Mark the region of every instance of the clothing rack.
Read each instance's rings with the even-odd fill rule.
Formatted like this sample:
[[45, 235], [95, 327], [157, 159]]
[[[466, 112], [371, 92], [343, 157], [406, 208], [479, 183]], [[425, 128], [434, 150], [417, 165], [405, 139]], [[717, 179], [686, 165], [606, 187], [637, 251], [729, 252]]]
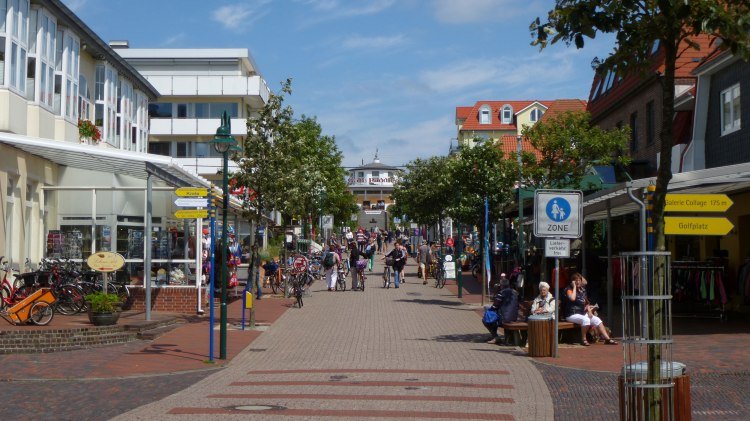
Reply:
[[715, 318], [723, 321], [726, 320], [725, 305], [727, 303], [725, 267], [716, 265], [711, 262], [685, 261], [674, 261], [671, 266], [672, 271], [673, 299], [675, 303], [685, 302], [703, 306], [708, 311], [683, 313], [673, 313], [673, 317]]

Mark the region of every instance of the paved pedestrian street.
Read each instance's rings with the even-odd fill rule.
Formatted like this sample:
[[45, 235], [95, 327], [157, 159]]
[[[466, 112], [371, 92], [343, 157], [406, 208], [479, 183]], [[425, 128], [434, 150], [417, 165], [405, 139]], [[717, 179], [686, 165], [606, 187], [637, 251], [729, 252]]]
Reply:
[[377, 269], [368, 276], [366, 291], [327, 292], [321, 281], [314, 284], [311, 296], [305, 298], [303, 308], [290, 309], [224, 369], [207, 377], [185, 390], [121, 415], [116, 420], [236, 418], [252, 415], [252, 419], [332, 419], [474, 419], [478, 420], [553, 419], [553, 405], [545, 382], [530, 360], [510, 353], [511, 349], [483, 343], [487, 336], [473, 305], [462, 304], [446, 289], [436, 289], [431, 283], [426, 286], [411, 276], [401, 288], [384, 289]]

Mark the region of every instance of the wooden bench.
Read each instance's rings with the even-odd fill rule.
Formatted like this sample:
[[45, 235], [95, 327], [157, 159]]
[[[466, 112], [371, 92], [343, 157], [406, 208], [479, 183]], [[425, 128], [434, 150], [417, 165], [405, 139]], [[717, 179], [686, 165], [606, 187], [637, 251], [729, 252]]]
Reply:
[[[524, 345], [527, 339], [528, 322], [515, 321], [517, 322], [513, 322], [503, 323], [502, 327], [505, 333], [505, 339], [506, 343], [518, 346]], [[532, 301], [524, 301], [519, 304], [519, 319], [526, 320], [530, 312]], [[562, 320], [558, 324], [558, 334], [562, 333], [562, 331], [573, 329], [578, 326], [573, 323]]]
[[[502, 327], [505, 333], [505, 339], [506, 343], [518, 346], [524, 346], [527, 339], [528, 322], [510, 322], [508, 323], [503, 323]], [[558, 324], [558, 334], [565, 330], [573, 329], [577, 327], [573, 322], [561, 321]]]

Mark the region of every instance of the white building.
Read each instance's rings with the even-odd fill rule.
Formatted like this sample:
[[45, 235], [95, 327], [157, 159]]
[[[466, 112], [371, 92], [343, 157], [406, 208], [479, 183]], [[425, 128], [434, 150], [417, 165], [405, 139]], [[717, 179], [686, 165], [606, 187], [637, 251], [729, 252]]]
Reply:
[[[155, 266], [170, 268], [172, 258], [185, 257], [186, 231], [181, 223], [171, 225], [174, 186], [208, 186], [209, 182], [188, 171], [170, 157], [148, 154], [148, 106], [160, 93], [59, 0], [0, 0], [0, 216], [0, 253], [15, 269], [23, 269], [27, 259], [34, 265], [44, 257], [59, 257], [83, 260], [94, 251], [117, 251], [127, 259], [127, 272], [118, 273], [133, 279], [143, 279], [149, 243], [152, 247]], [[79, 120], [91, 121], [102, 134], [98, 144], [79, 135]], [[144, 235], [148, 207], [152, 212], [152, 234]]]
[[354, 196], [357, 204], [362, 210], [385, 210], [393, 203], [391, 196], [396, 179], [398, 168], [381, 163], [376, 154], [375, 158], [371, 163], [348, 169], [347, 187]]

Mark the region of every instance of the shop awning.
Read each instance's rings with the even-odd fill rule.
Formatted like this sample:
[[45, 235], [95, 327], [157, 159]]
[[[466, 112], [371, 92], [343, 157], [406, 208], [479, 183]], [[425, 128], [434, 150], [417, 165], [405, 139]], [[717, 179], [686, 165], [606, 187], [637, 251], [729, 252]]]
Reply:
[[194, 173], [188, 171], [171, 157], [82, 144], [38, 138], [8, 133], [0, 133], [0, 143], [6, 144], [61, 165], [88, 170], [129, 175], [141, 179], [146, 179], [149, 173], [176, 187], [208, 187], [210, 182]]
[[[739, 164], [675, 174], [669, 184], [668, 189], [669, 193], [720, 194], [730, 194], [743, 191], [750, 190], [750, 163]], [[609, 202], [610, 212], [613, 217], [639, 212], [640, 208], [637, 204], [631, 201], [627, 193], [627, 188], [631, 187], [638, 198], [642, 197], [639, 193], [649, 185], [656, 183], [656, 176], [619, 184], [612, 188], [600, 191], [584, 197], [584, 217], [586, 221], [602, 220], [607, 218], [607, 206]]]

